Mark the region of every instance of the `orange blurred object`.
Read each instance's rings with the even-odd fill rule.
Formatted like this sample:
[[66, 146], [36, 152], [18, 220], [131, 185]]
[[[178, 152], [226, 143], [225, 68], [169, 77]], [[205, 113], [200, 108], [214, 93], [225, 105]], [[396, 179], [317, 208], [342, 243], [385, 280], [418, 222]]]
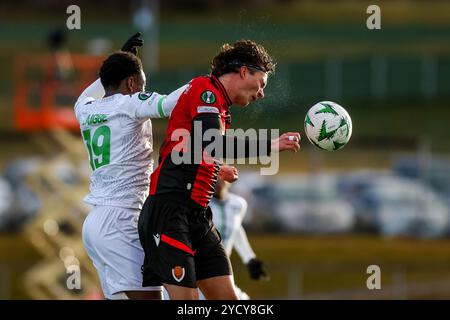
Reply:
[[75, 117], [73, 107], [79, 95], [83, 90], [97, 78], [99, 69], [104, 57], [77, 54], [61, 53], [56, 53], [52, 55], [20, 55], [15, 59], [14, 72], [14, 98], [13, 102], [16, 131], [43, 131], [56, 129], [79, 130], [79, 126]]

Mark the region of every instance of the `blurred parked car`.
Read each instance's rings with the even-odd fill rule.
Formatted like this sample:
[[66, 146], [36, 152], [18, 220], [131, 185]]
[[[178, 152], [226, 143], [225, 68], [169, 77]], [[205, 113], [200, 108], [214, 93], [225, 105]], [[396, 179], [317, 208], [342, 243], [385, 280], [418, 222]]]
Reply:
[[13, 205], [13, 198], [14, 196], [12, 188], [9, 182], [5, 178], [0, 177], [0, 230], [7, 230], [10, 226], [11, 221], [10, 217], [10, 213], [12, 209]]
[[297, 175], [293, 176], [280, 176], [275, 179], [266, 180], [264, 184], [260, 183], [252, 189], [252, 207], [255, 221], [266, 229], [273, 230], [310, 233], [328, 233], [347, 232], [353, 229], [355, 220], [354, 211], [350, 203], [339, 197], [336, 188], [336, 177], [329, 175]]
[[27, 175], [33, 174], [39, 166], [42, 160], [37, 158], [30, 158], [28, 159], [19, 159], [6, 166], [4, 173], [5, 181], [9, 184], [10, 192], [10, 196], [8, 200], [10, 203], [7, 210], [3, 212], [2, 224], [1, 228], [6, 231], [13, 231], [19, 229], [22, 225], [36, 214], [41, 205], [41, 204], [38, 198], [28, 185], [26, 179]]
[[429, 186], [443, 198], [448, 208], [450, 208], [450, 158], [442, 156], [435, 156], [437, 155], [430, 156], [422, 155], [422, 157], [418, 156], [405, 156], [397, 157], [393, 165], [394, 172], [399, 175], [405, 177], [418, 179], [428, 186]]
[[449, 210], [444, 201], [437, 194], [417, 180], [393, 175], [387, 172], [368, 171], [368, 172], [351, 173], [343, 176], [339, 184], [339, 189], [353, 205], [356, 211], [357, 219], [357, 227], [362, 230], [372, 230], [387, 236], [401, 235], [423, 237], [437, 237], [447, 234], [449, 223]]

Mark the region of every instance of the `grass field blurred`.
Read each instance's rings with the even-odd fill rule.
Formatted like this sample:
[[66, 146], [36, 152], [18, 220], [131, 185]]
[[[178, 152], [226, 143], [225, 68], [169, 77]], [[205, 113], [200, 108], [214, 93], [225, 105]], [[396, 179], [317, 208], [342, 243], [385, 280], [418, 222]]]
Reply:
[[[370, 293], [366, 286], [367, 275], [366, 271], [368, 266], [374, 264], [380, 266], [381, 270], [382, 287], [395, 285], [399, 277], [404, 277], [403, 282], [412, 284], [417, 282], [450, 281], [450, 240], [443, 240], [381, 239], [375, 236], [343, 236], [311, 237], [292, 235], [251, 235], [250, 240], [259, 258], [265, 261], [271, 274], [271, 283], [255, 282], [249, 279], [243, 266], [233, 257], [235, 268], [237, 285], [247, 291], [252, 298], [306, 298], [315, 294], [345, 290], [362, 290], [366, 294], [365, 298], [371, 298]], [[343, 294], [340, 298], [349, 298], [349, 293]], [[441, 298], [450, 298], [449, 292]], [[414, 295], [409, 298], [422, 298]], [[289, 297], [289, 290], [294, 296]]]
[[[381, 239], [375, 236], [310, 236], [263, 234], [250, 234], [249, 239], [258, 257], [265, 262], [271, 278], [270, 282], [255, 282], [248, 277], [246, 269], [234, 254], [232, 257], [237, 285], [255, 299], [293, 299], [315, 297], [322, 297], [318, 294], [334, 294], [343, 299], [349, 298], [353, 292], [362, 292], [365, 298], [377, 297], [375, 292], [370, 292], [366, 287], [367, 276], [366, 271], [368, 266], [374, 264], [381, 267], [382, 292], [392, 286], [403, 284], [398, 290], [419, 283], [431, 285], [438, 283], [447, 284], [450, 280], [450, 240]], [[2, 298], [27, 299], [26, 295], [21, 288], [21, 274], [38, 261], [39, 257], [31, 245], [18, 234], [1, 234], [0, 239], [0, 269], [4, 279], [9, 276], [9, 292], [3, 292]], [[412, 292], [403, 294], [403, 298], [450, 298], [449, 292], [443, 294], [431, 289], [416, 293]]]

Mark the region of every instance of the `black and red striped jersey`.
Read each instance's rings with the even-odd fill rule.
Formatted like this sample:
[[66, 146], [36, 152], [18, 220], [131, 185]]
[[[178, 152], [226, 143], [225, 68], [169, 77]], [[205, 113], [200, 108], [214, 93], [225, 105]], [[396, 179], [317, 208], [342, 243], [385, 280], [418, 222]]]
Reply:
[[165, 140], [160, 150], [159, 165], [152, 175], [150, 185], [150, 195], [173, 194], [178, 200], [185, 199], [196, 206], [207, 207], [211, 198], [214, 194], [214, 190], [220, 168], [219, 160], [205, 161], [207, 157], [211, 158], [202, 148], [201, 152], [201, 161], [186, 163], [179, 163], [173, 159], [172, 154], [182, 155], [186, 152], [194, 154], [191, 143], [187, 143], [186, 135], [193, 136], [194, 126], [194, 119], [206, 114], [212, 114], [220, 117], [220, 129], [223, 135], [230, 124], [230, 116], [229, 109], [231, 101], [221, 82], [215, 76], [200, 76], [191, 80], [185, 91], [180, 96], [173, 110], [169, 121]]

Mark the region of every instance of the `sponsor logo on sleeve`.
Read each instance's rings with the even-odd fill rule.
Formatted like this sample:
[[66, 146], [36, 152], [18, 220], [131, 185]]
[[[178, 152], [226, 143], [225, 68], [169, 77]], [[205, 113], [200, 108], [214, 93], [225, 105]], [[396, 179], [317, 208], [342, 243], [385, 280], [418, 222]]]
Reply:
[[219, 114], [219, 109], [217, 107], [207, 106], [198, 106], [197, 108], [197, 112], [200, 113], [215, 113]]

